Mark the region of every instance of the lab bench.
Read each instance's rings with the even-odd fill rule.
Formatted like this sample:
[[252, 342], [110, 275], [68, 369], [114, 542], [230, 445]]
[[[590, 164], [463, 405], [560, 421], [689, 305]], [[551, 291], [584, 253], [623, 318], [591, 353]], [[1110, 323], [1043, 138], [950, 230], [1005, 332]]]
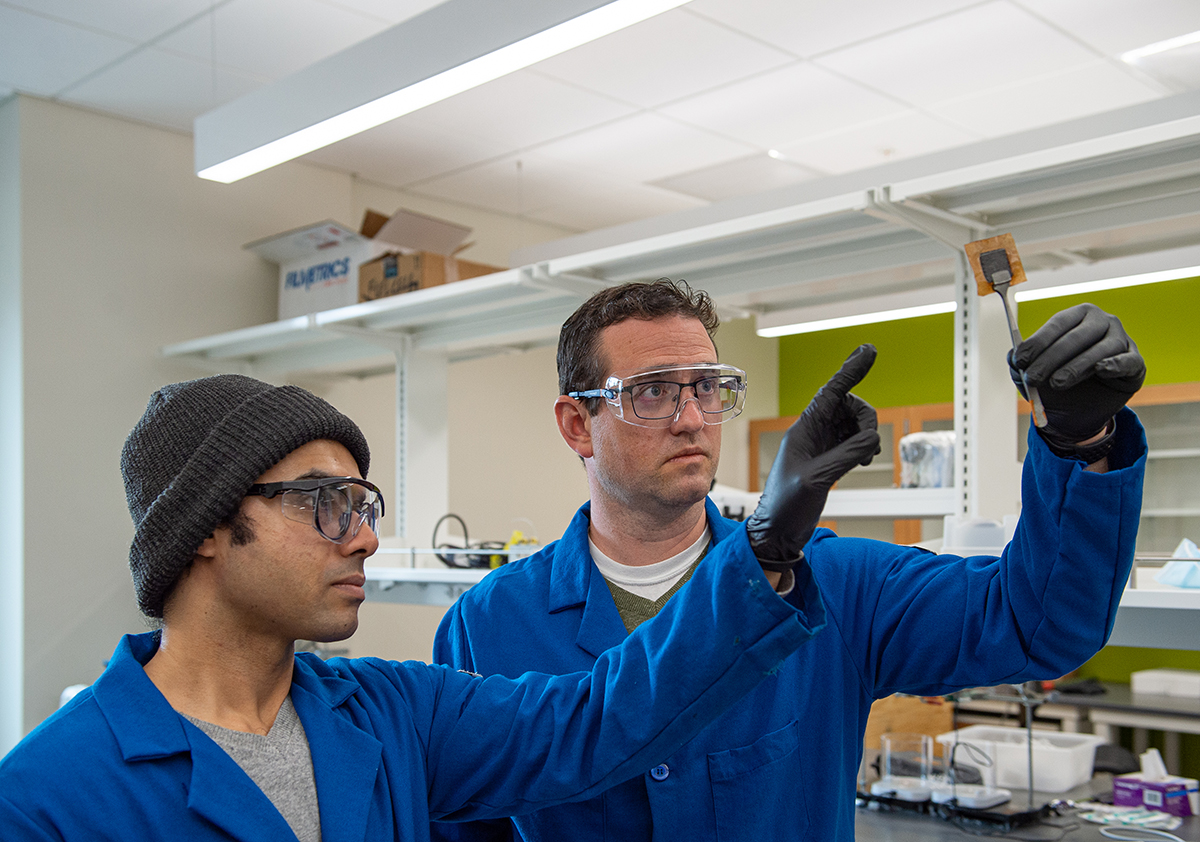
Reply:
[[[930, 816], [910, 813], [873, 811], [859, 808], [856, 813], [855, 830], [856, 842], [962, 842], [970, 836], [953, 823]], [[1070, 842], [1110, 842], [1100, 832], [1102, 826], [1076, 818], [1071, 810], [1062, 815], [1051, 817], [1052, 825], [1027, 825], [999, 838], [1017, 838], [1023, 840], [1055, 840], [1064, 839]], [[1188, 842], [1200, 842], [1200, 817], [1187, 817], [1180, 827], [1169, 832]], [[1076, 827], [1064, 836], [1063, 827]]]
[[[951, 820], [910, 808], [860, 805], [856, 810], [855, 835], [857, 842], [960, 842], [972, 834], [1024, 840], [1028, 842], [1067, 840], [1071, 842], [1108, 842], [1101, 832], [1102, 825], [1084, 820], [1077, 815], [1087, 809], [1075, 809], [1065, 802], [1083, 803], [1090, 799], [1103, 797], [1112, 791], [1112, 774], [1098, 773], [1091, 780], [1065, 793], [1035, 793], [1031, 803], [1028, 790], [1014, 790], [1010, 806], [1019, 811], [1024, 806], [1051, 804], [1060, 801], [1065, 803], [1039, 820], [1017, 826], [1004, 833], [1003, 825], [990, 826], [985, 823], [965, 821], [962, 827]], [[1186, 842], [1200, 842], [1200, 817], [1183, 817], [1181, 826], [1169, 832]]]

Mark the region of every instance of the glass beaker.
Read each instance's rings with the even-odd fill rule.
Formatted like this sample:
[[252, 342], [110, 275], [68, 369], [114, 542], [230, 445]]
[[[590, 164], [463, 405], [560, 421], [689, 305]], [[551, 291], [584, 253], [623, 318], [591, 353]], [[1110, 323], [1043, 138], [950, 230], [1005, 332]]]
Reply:
[[929, 779], [932, 769], [933, 740], [929, 735], [910, 733], [886, 733], [881, 736], [881, 746], [882, 760], [881, 771], [884, 777], [895, 778], [907, 778], [925, 781]]

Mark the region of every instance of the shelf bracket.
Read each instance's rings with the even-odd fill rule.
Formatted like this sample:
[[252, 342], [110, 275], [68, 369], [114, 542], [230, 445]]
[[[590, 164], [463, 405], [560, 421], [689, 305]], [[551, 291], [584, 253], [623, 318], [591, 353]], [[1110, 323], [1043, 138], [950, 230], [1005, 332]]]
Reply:
[[611, 281], [570, 273], [550, 274], [546, 263], [538, 263], [522, 270], [525, 285], [535, 289], [562, 294], [569, 294], [585, 300], [596, 293], [613, 285]]
[[961, 252], [966, 243], [988, 236], [992, 229], [985, 223], [909, 199], [900, 204], [890, 199], [890, 187], [885, 185], [867, 192], [867, 206], [864, 211], [868, 215], [913, 229], [938, 242], [957, 254]]
[[380, 331], [341, 324], [325, 324], [317, 326], [318, 330], [358, 339], [366, 343], [390, 352], [399, 356], [407, 352], [411, 347], [411, 333], [406, 331]]

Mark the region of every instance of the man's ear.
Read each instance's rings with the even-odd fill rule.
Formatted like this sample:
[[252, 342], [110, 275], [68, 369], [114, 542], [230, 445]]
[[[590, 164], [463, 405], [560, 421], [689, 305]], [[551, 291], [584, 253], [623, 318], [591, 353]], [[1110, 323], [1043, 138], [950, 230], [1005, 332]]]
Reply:
[[216, 534], [215, 532], [202, 542], [195, 552], [195, 556], [206, 560], [210, 560], [215, 557], [217, 550]]
[[560, 434], [571, 449], [584, 459], [590, 458], [593, 454], [591, 431], [590, 431], [592, 416], [588, 415], [580, 401], [561, 394], [556, 400], [554, 407], [556, 420]]

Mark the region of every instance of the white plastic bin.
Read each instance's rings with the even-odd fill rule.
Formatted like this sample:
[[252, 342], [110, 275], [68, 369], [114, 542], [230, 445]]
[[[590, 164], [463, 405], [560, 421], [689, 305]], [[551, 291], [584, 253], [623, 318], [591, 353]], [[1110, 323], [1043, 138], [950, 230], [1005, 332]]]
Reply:
[[[1033, 734], [1033, 775], [1035, 791], [1054, 793], [1064, 792], [1091, 780], [1096, 746], [1104, 742], [1104, 738], [1089, 734], [1050, 732], [1035, 730]], [[992, 760], [992, 768], [979, 768], [984, 782], [993, 786], [1022, 789], [1028, 789], [1028, 756], [1027, 731], [1023, 728], [974, 725], [936, 736], [947, 757], [955, 742], [972, 744]], [[965, 751], [959, 750], [954, 757], [956, 765], [978, 766]]]

